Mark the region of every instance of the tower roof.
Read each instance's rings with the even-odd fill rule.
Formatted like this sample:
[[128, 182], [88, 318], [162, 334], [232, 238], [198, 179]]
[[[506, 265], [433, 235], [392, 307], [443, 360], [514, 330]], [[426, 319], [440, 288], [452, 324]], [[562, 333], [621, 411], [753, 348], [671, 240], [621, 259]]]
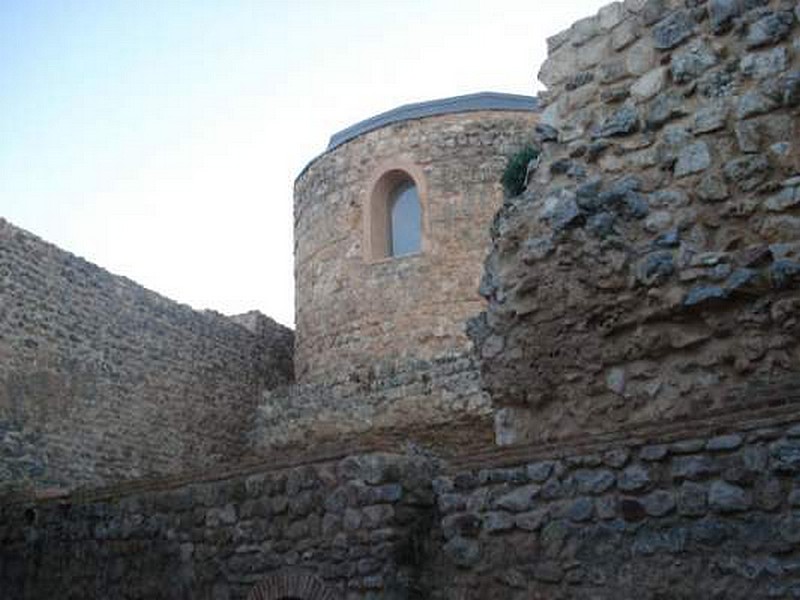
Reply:
[[403, 105], [359, 122], [332, 135], [326, 150], [329, 151], [360, 135], [387, 125], [407, 120], [453, 113], [488, 110], [527, 111], [534, 112], [538, 110], [538, 101], [536, 97], [522, 95], [490, 92], [477, 93]]

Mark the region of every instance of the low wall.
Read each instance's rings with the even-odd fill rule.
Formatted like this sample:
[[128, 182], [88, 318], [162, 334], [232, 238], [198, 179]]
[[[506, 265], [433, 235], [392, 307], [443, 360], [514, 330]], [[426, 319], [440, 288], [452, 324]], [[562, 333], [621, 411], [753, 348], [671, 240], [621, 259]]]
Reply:
[[466, 600], [493, 598], [536, 598], [559, 599], [636, 598], [647, 600], [670, 598], [790, 598], [800, 593], [800, 486], [796, 483], [800, 465], [800, 415], [795, 408], [776, 418], [775, 408], [741, 415], [739, 424], [722, 418], [675, 427], [631, 432], [616, 439], [584, 438], [549, 447], [533, 447], [466, 458], [450, 467], [450, 473], [433, 481], [441, 520], [430, 544], [439, 551], [426, 562], [428, 579], [436, 582], [434, 598]]
[[128, 487], [123, 486], [57, 500], [0, 507], [0, 585], [4, 600], [29, 600], [53, 597], [92, 599], [123, 598], [219, 600], [299, 598], [317, 600], [415, 597], [421, 582], [417, 579], [422, 540], [426, 536], [433, 497], [430, 487], [431, 467], [427, 459], [376, 453], [316, 461], [282, 468], [255, 467], [238, 474], [218, 474], [219, 479], [193, 482], [154, 482]]
[[175, 472], [237, 459], [244, 453], [249, 420], [243, 416], [254, 412], [261, 391], [292, 380], [292, 331], [255, 312], [231, 319], [210, 311], [200, 312], [171, 301], [58, 248], [0, 219], [0, 487], [96, 485], [153, 474]]
[[301, 600], [371, 599], [482, 600], [489, 598], [595, 599], [600, 598], [788, 598], [800, 592], [800, 417], [795, 398], [780, 393], [758, 406], [696, 420], [644, 426], [601, 436], [578, 436], [559, 443], [484, 449], [444, 461], [417, 452], [404, 455], [340, 448], [345, 457], [274, 457], [266, 464], [161, 481], [143, 481], [36, 502], [22, 502], [0, 506], [0, 588], [8, 600], [35, 600], [57, 596], [80, 598], [164, 598], [280, 600], [289, 597]]
[[338, 444], [349, 438], [387, 442], [401, 449], [416, 445], [444, 452], [461, 451], [476, 444], [490, 443], [493, 438], [490, 400], [482, 389], [477, 364], [471, 355], [454, 354], [431, 360], [418, 360], [400, 365], [375, 363], [371, 368], [352, 370], [349, 374], [329, 379], [322, 383], [302, 383], [265, 392], [259, 405], [251, 440], [253, 451], [259, 454], [278, 447], [305, 446], [313, 438], [315, 445]]

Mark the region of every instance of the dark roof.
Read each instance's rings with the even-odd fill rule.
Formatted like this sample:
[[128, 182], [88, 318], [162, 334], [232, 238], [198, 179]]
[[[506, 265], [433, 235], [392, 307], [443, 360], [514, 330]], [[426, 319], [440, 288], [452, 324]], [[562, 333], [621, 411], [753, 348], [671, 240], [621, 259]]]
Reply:
[[326, 151], [329, 151], [360, 135], [391, 124], [407, 120], [453, 113], [487, 110], [526, 111], [534, 112], [538, 110], [538, 100], [534, 97], [521, 95], [490, 92], [477, 93], [435, 100], [404, 105], [362, 121], [336, 133], [331, 138]]

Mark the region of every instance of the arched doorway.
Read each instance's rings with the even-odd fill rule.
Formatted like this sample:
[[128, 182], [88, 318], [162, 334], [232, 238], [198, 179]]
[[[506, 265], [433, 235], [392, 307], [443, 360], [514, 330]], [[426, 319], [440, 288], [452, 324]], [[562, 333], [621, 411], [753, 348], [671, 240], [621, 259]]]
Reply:
[[300, 570], [286, 570], [269, 575], [255, 586], [248, 595], [247, 600], [339, 600], [339, 595], [328, 587], [318, 578], [309, 572]]

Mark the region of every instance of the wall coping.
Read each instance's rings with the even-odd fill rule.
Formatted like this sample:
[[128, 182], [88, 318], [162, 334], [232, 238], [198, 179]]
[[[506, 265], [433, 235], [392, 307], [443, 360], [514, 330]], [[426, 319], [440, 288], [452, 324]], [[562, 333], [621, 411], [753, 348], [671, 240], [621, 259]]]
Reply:
[[314, 162], [323, 156], [342, 145], [362, 135], [389, 125], [410, 120], [468, 112], [487, 111], [499, 111], [539, 113], [541, 109], [538, 97], [516, 94], [484, 91], [475, 93], [414, 103], [405, 104], [356, 123], [333, 134], [325, 151], [315, 157], [301, 170], [295, 180], [300, 179]]
[[479, 92], [471, 94], [402, 105], [359, 122], [332, 135], [325, 151], [330, 151], [352, 139], [366, 133], [401, 121], [456, 113], [488, 110], [538, 112], [538, 99], [531, 96], [493, 92]]

